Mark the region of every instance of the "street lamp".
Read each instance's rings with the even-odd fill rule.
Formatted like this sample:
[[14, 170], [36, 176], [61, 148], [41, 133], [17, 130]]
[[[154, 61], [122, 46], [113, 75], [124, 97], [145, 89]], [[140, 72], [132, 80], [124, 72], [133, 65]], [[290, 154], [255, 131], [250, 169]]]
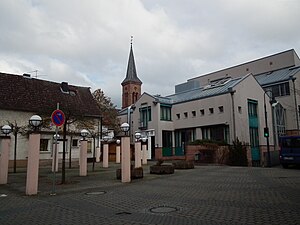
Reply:
[[38, 115], [34, 115], [29, 119], [29, 123], [34, 129], [35, 132], [42, 123], [42, 118]]
[[125, 134], [126, 136], [127, 134], [128, 130], [129, 132], [130, 126], [128, 123], [123, 123], [120, 128]]
[[271, 159], [270, 152], [269, 135], [269, 130], [268, 123], [267, 119], [268, 119], [266, 106], [266, 102], [265, 97], [268, 91], [269, 93], [270, 91], [272, 99], [270, 100], [270, 104], [273, 105], [275, 105], [277, 102], [273, 96], [273, 94], [271, 90], [269, 90], [264, 92], [264, 106], [265, 120], [264, 137], [266, 138], [267, 144], [267, 167], [271, 167]]
[[4, 135], [5, 133], [5, 136], [8, 136], [12, 131], [12, 130], [11, 126], [7, 125], [3, 125], [5, 126], [2, 126], [1, 131]]
[[84, 141], [85, 139], [88, 135], [89, 134], [88, 130], [84, 129], [80, 131], [82, 132], [80, 133], [83, 138]]
[[135, 134], [135, 138], [138, 142], [139, 141], [141, 137], [141, 133], [137, 132]]

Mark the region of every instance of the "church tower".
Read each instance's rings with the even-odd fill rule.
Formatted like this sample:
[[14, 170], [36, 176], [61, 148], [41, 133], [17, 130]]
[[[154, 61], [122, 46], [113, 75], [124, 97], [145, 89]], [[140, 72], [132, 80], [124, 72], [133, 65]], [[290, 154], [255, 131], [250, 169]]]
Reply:
[[138, 78], [136, 70], [134, 57], [133, 53], [132, 42], [132, 38], [134, 37], [131, 37], [131, 42], [130, 51], [127, 69], [127, 73], [125, 78], [121, 84], [122, 86], [122, 108], [125, 108], [133, 104], [138, 100], [141, 95], [141, 87], [142, 83], [140, 79]]

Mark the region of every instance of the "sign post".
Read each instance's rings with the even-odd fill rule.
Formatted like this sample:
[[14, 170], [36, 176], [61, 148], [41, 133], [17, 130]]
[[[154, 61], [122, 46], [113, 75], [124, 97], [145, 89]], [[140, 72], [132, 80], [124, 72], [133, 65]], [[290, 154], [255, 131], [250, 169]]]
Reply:
[[[53, 111], [52, 116], [51, 114], [51, 119], [52, 123], [56, 125], [55, 140], [55, 147], [53, 156], [54, 164], [55, 165], [56, 165], [57, 155], [57, 145], [58, 131], [58, 127], [62, 126], [64, 124], [65, 120], [65, 116], [63, 112], [59, 108], [59, 103], [57, 103], [57, 109]], [[55, 191], [56, 175], [56, 169], [54, 169], [53, 172], [53, 180], [52, 191], [51, 195], [56, 195]]]

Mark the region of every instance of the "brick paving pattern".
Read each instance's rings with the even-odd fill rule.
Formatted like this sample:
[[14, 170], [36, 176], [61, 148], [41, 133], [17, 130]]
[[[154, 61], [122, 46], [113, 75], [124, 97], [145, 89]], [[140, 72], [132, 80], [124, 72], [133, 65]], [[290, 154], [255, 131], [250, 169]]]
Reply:
[[[279, 167], [271, 168], [234, 167], [222, 166], [197, 166], [191, 170], [177, 170], [171, 175], [149, 175], [149, 166], [144, 166], [145, 172], [144, 179], [136, 180], [129, 184], [123, 184], [115, 178], [115, 172], [117, 165], [111, 164], [109, 169], [96, 168], [95, 172], [88, 172], [88, 177], [78, 177], [78, 169], [67, 170], [67, 184], [61, 185], [56, 185], [56, 196], [50, 196], [52, 184], [52, 174], [45, 169], [40, 169], [39, 192], [38, 196], [25, 196], [25, 171], [15, 174], [9, 173], [9, 184], [0, 186], [0, 225], [20, 224], [25, 225], [39, 225], [62, 224], [66, 225], [89, 224], [161, 224], [165, 225], [188, 224], [268, 224], [300, 224], [300, 170], [296, 168], [290, 169], [283, 169]], [[59, 173], [56, 180], [60, 181]]]

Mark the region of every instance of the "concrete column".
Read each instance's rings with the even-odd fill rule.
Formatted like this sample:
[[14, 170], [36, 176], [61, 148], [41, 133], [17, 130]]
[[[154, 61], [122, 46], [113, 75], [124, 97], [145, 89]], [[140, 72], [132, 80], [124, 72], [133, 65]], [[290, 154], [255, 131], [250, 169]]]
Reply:
[[147, 159], [151, 159], [152, 155], [152, 148], [151, 137], [152, 136], [148, 137], [148, 147], [147, 154], [148, 152], [147, 156]]
[[29, 135], [29, 143], [28, 156], [27, 169], [26, 188], [26, 195], [36, 195], [38, 190], [38, 183], [39, 165], [39, 161], [40, 141], [40, 134], [34, 134], [34, 133]]
[[144, 144], [142, 146], [142, 163], [143, 165], [147, 165], [147, 159], [148, 155], [147, 146], [148, 145]]
[[57, 146], [54, 142], [53, 144], [53, 148], [52, 161], [52, 171], [53, 173], [55, 168], [55, 172], [58, 172], [58, 147], [59, 143], [57, 143]]
[[0, 184], [7, 184], [8, 178], [8, 173], [9, 155], [10, 144], [11, 140], [9, 136], [7, 137], [3, 137], [1, 143], [1, 148], [0, 165]]
[[117, 145], [116, 148], [116, 163], [120, 163], [120, 145]]
[[135, 142], [135, 168], [137, 168], [141, 167], [141, 158], [142, 160], [141, 154], [142, 156], [141, 151], [141, 142], [139, 141], [137, 142]]
[[86, 140], [82, 140], [81, 142], [80, 149], [79, 167], [79, 176], [87, 176], [87, 142]]
[[126, 136], [121, 138], [121, 149], [122, 153], [121, 166], [122, 173], [121, 174], [121, 180], [123, 183], [130, 182], [131, 182], [131, 168], [130, 151], [130, 137]]
[[101, 157], [100, 147], [96, 147], [96, 155], [95, 153], [96, 157], [96, 162], [100, 162], [100, 155]]
[[109, 158], [108, 160], [109, 156], [109, 145], [108, 143], [104, 143], [103, 148], [103, 168], [107, 168], [109, 167], [108, 164]]

